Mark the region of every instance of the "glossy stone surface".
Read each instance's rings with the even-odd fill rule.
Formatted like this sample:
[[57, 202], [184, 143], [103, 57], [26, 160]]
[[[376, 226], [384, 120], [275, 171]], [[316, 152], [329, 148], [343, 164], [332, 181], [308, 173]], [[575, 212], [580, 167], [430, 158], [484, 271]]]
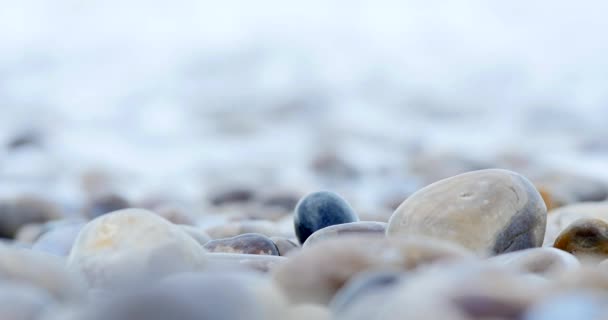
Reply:
[[356, 221], [358, 222], [353, 222], [329, 226], [321, 229], [313, 233], [302, 246], [305, 248], [313, 244], [330, 238], [352, 234], [360, 234], [383, 235], [386, 231], [387, 224], [386, 223], [371, 221]]
[[246, 254], [271, 255], [279, 255], [278, 249], [272, 240], [264, 235], [252, 233], [249, 233], [229, 238], [212, 240], [208, 242], [204, 245], [204, 248], [211, 252], [237, 253]]
[[124, 285], [178, 272], [199, 270], [205, 264], [205, 250], [190, 236], [180, 228], [151, 212], [141, 209], [126, 209], [103, 215], [85, 225], [78, 236], [67, 261], [69, 267], [73, 270], [81, 271], [87, 278], [90, 285], [94, 287], [102, 287], [120, 285]]
[[521, 175], [507, 170], [489, 169], [466, 173], [436, 182], [418, 191], [403, 202], [393, 214], [388, 224], [387, 235], [396, 236], [422, 235], [457, 243], [482, 255], [492, 255], [541, 246], [544, 236], [546, 220], [546, 208], [541, 196], [531, 183]]
[[348, 203], [338, 195], [331, 192], [322, 191], [310, 194], [301, 199], [295, 209], [294, 222], [295, 233], [300, 243], [304, 243], [309, 236], [318, 230], [333, 225], [358, 221], [358, 218]]

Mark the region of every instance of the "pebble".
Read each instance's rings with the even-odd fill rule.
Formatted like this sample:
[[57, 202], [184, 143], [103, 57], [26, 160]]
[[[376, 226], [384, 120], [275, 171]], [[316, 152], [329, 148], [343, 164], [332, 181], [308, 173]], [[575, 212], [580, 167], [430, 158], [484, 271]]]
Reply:
[[291, 252], [294, 252], [300, 249], [300, 247], [296, 242], [286, 238], [282, 237], [271, 237], [270, 239], [273, 241], [277, 248], [280, 256], [285, 256]]
[[528, 310], [523, 318], [525, 320], [568, 320], [575, 319], [598, 320], [605, 320], [608, 313], [608, 296], [605, 292], [595, 291], [577, 291], [571, 292], [563, 293], [549, 297], [543, 301], [533, 306]]
[[608, 222], [598, 219], [582, 218], [575, 221], [559, 234], [554, 243], [554, 247], [576, 255], [587, 256], [597, 256], [608, 257]]
[[584, 218], [597, 219], [608, 222], [608, 202], [589, 202], [587, 203], [579, 203], [561, 207], [548, 213], [546, 233], [543, 245], [546, 246], [553, 246], [559, 234], [565, 230], [569, 226], [573, 224], [576, 220]]
[[211, 252], [237, 253], [246, 254], [271, 255], [279, 255], [278, 249], [271, 239], [261, 234], [249, 233], [229, 238], [212, 240], [208, 242], [204, 245], [204, 248]]
[[181, 228], [149, 211], [141, 209], [125, 209], [103, 215], [86, 224], [80, 232], [68, 258], [67, 264], [73, 270], [78, 270], [86, 276], [90, 286], [103, 288], [140, 282], [148, 278], [180, 272], [199, 270], [205, 265], [205, 250], [190, 236]]
[[294, 222], [294, 230], [299, 242], [303, 244], [309, 236], [318, 230], [330, 226], [345, 223], [358, 221], [358, 217], [348, 203], [338, 195], [334, 193], [325, 191], [321, 191], [310, 194], [301, 199], [295, 209]]
[[542, 247], [544, 248], [535, 248], [517, 251], [492, 257], [488, 259], [489, 263], [509, 268], [511, 270], [515, 270], [547, 276], [552, 276], [568, 270], [574, 270], [580, 267], [580, 263], [576, 257], [564, 251], [553, 248]]
[[32, 246], [32, 250], [40, 251], [59, 256], [66, 257], [68, 256], [75, 241], [80, 231], [83, 227], [85, 223], [77, 222], [73, 222], [75, 223], [58, 226], [42, 234]]
[[157, 213], [158, 215], [171, 222], [175, 224], [184, 225], [195, 225], [196, 219], [190, 214], [189, 214], [183, 209], [178, 206], [165, 204], [167, 205], [162, 205], [155, 208], [153, 212]]
[[326, 240], [313, 245], [290, 256], [285, 263], [280, 265], [272, 272], [275, 280], [293, 303], [312, 303], [327, 304], [338, 290], [354, 276], [360, 272], [379, 269], [402, 270], [410, 270], [423, 265], [472, 258], [472, 253], [456, 245], [426, 238], [386, 238], [381, 236], [359, 235], [351, 235]]
[[0, 282], [4, 281], [8, 281], [26, 284], [42, 289], [59, 301], [76, 301], [82, 298], [85, 286], [84, 279], [79, 272], [70, 271], [66, 268], [64, 259], [51, 255], [27, 249], [23, 249], [11, 246], [0, 244]]
[[29, 223], [20, 227], [15, 236], [16, 241], [28, 244], [33, 244], [44, 232], [44, 223]]
[[405, 200], [393, 214], [387, 228], [387, 235], [397, 235], [401, 236], [422, 235], [454, 242], [472, 250], [481, 255], [497, 254], [541, 246], [544, 235], [547, 215], [545, 205], [539, 193], [527, 179], [520, 175], [511, 171], [496, 169], [488, 169], [461, 174], [432, 184], [420, 190]]
[[306, 241], [303, 245], [303, 249], [317, 242], [336, 237], [352, 234], [372, 234], [383, 235], [386, 231], [386, 223], [370, 221], [356, 221], [358, 222], [353, 222], [329, 226], [321, 229], [313, 233]]
[[233, 189], [224, 190], [212, 195], [209, 200], [213, 206], [219, 206], [236, 203], [245, 203], [253, 200], [256, 196], [255, 191], [249, 188], [231, 188]]
[[1, 319], [6, 320], [38, 320], [41, 315], [44, 314], [45, 310], [53, 305], [54, 301], [52, 297], [47, 292], [35, 287], [22, 284], [8, 282], [6, 283], [0, 283], [0, 311]]
[[177, 319], [184, 320], [198, 320], [203, 319], [226, 320], [240, 319], [261, 320], [282, 320], [287, 311], [287, 306], [281, 294], [270, 282], [246, 273], [237, 274], [227, 273], [186, 273], [167, 278], [158, 283], [124, 294], [112, 294], [109, 300], [100, 303], [90, 308], [86, 319], [91, 320], [134, 320], [138, 319], [155, 320]]
[[46, 200], [33, 196], [21, 196], [19, 197], [0, 200], [0, 237], [9, 238], [14, 238], [20, 228], [28, 224], [37, 223], [43, 223], [54, 219], [58, 219], [62, 216], [59, 208], [54, 204]]

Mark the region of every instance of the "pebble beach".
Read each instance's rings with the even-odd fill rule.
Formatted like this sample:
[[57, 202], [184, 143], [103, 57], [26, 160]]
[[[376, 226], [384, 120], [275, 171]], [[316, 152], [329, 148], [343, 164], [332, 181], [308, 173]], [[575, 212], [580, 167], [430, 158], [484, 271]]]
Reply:
[[328, 320], [369, 319], [515, 319], [519, 320], [608, 319], [608, 129], [603, 123], [608, 114], [606, 47], [597, 39], [608, 24], [601, 14], [608, 6], [597, 0], [583, 6], [557, 1], [516, 2], [472, 1], [450, 4], [433, 1], [327, 2], [315, 1], [294, 5], [268, 0], [254, 3], [232, 0], [220, 4], [203, 1], [73, 1], [4, 3], [0, 0], [0, 75], [0, 320], [324, 319]]

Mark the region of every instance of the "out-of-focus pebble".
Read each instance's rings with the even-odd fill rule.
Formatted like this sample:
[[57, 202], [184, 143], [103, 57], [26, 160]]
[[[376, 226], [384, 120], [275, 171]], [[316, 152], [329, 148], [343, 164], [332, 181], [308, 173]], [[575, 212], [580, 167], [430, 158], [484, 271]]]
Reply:
[[264, 235], [252, 233], [248, 233], [229, 238], [212, 240], [208, 242], [203, 247], [210, 252], [239, 253], [246, 254], [271, 255], [279, 255], [278, 249], [272, 240]]
[[329, 226], [321, 229], [313, 233], [306, 241], [303, 245], [304, 248], [320, 241], [340, 236], [352, 234], [372, 234], [383, 235], [386, 231], [387, 223], [368, 221], [356, 221], [358, 222], [353, 222]]

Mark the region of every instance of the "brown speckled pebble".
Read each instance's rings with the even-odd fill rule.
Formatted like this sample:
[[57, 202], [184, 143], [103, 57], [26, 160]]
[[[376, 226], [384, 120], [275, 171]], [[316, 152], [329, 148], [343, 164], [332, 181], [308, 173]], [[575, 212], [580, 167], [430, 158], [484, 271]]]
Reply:
[[603, 220], [586, 218], [582, 218], [575, 221], [559, 234], [554, 243], [554, 247], [560, 249], [578, 256], [579, 255], [583, 256], [587, 255], [594, 256], [608, 257], [608, 224]]
[[261, 234], [249, 233], [229, 238], [212, 240], [208, 242], [203, 247], [210, 252], [239, 253], [246, 254], [269, 255], [280, 255], [277, 247], [271, 239]]

